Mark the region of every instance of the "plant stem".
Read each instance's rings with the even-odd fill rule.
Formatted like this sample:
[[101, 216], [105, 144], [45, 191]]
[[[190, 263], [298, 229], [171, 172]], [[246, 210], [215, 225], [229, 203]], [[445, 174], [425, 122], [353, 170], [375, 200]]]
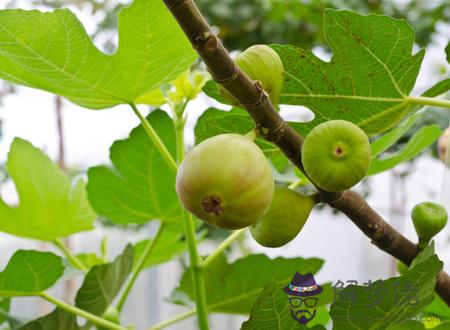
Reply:
[[53, 243], [57, 248], [61, 250], [66, 257], [73, 266], [81, 270], [85, 273], [89, 272], [89, 268], [77, 257], [65, 246], [63, 242], [62, 242], [58, 239], [57, 239], [53, 241]]
[[148, 330], [159, 330], [186, 319], [196, 314], [196, 309], [194, 308], [192, 309], [187, 311], [183, 313], [179, 314], [172, 318], [161, 322], [150, 327]]
[[[190, 257], [190, 266], [192, 277], [193, 285], [195, 292], [195, 297], [199, 326], [201, 330], [205, 330], [209, 329], [208, 322], [208, 317], [206, 301], [206, 295], [204, 285], [204, 271], [201, 258], [198, 253], [195, 231], [195, 223], [192, 215], [183, 209], [183, 214], [186, 238]], [[183, 159], [185, 151], [184, 146], [184, 121], [180, 118], [176, 118], [175, 122], [177, 149], [177, 160], [180, 164]]]
[[146, 262], [148, 258], [151, 254], [158, 240], [163, 232], [166, 224], [162, 222], [159, 228], [152, 241], [149, 242], [138, 261], [137, 265], [134, 268], [119, 299], [116, 307], [119, 312], [122, 310], [132, 288], [133, 287], [138, 276], [144, 267]]
[[169, 166], [176, 172], [178, 168], [177, 164], [168, 150], [166, 146], [152, 126], [146, 119], [139, 111], [134, 103], [130, 103], [130, 105], [136, 115], [140, 120], [142, 125], [146, 132], [161, 154]]
[[408, 97], [407, 100], [412, 103], [416, 104], [425, 105], [429, 105], [439, 107], [450, 108], [450, 100], [446, 100], [437, 98], [423, 97]]
[[94, 324], [108, 329], [115, 330], [128, 330], [128, 329], [116, 324], [95, 315], [78, 308], [74, 306], [68, 304], [44, 292], [40, 292], [39, 296], [48, 301], [52, 303], [62, 309], [72, 314], [77, 315], [89, 321]]
[[203, 263], [203, 267], [206, 269], [214, 262], [216, 258], [220, 256], [224, 251], [226, 249], [237, 239], [245, 232], [245, 229], [241, 229], [235, 231], [230, 235], [216, 248], [214, 252], [205, 259]]

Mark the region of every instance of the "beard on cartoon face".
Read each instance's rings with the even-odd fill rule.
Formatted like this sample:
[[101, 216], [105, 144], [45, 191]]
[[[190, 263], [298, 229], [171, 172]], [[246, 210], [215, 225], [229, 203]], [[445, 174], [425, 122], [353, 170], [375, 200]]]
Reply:
[[306, 324], [315, 317], [316, 313], [316, 309], [315, 309], [311, 312], [310, 310], [304, 309], [294, 309], [292, 308], [290, 309], [292, 317], [298, 322], [301, 324]]

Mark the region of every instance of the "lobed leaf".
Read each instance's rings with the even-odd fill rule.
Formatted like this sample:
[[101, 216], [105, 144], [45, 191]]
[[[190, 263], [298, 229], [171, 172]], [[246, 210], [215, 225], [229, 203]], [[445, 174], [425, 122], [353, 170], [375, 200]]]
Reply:
[[[296, 271], [303, 273], [316, 273], [321, 267], [324, 261], [314, 258], [308, 259], [298, 258], [286, 259], [282, 258], [270, 259], [264, 255], [251, 255], [229, 264], [223, 255], [213, 263], [205, 272], [205, 288], [207, 305], [210, 312], [245, 314], [249, 313], [255, 300], [259, 295], [267, 283], [271, 282], [279, 284], [284, 284], [289, 283]], [[191, 275], [191, 271], [186, 271], [177, 290], [185, 293], [194, 301], [194, 291], [192, 287]]]
[[61, 258], [52, 253], [29, 250], [19, 250], [12, 256], [4, 270], [0, 274], [0, 297], [31, 296], [37, 295], [41, 292], [53, 286], [62, 275], [64, 271], [64, 267]]
[[402, 323], [416, 315], [433, 300], [436, 276], [442, 268], [443, 264], [434, 253], [434, 246], [429, 246], [419, 254], [405, 275], [387, 280], [379, 280], [368, 286], [349, 286], [340, 293], [337, 300], [331, 307], [330, 315], [333, 321], [333, 329], [338, 330], [343, 329], [347, 330], [356, 329], [388, 329]]
[[[110, 158], [114, 168], [111, 169], [105, 166], [98, 166], [89, 169], [87, 189], [89, 199], [94, 209], [101, 215], [118, 224], [143, 223], [156, 219], [163, 221], [176, 221], [181, 219], [181, 208], [175, 189], [175, 172], [167, 164], [153, 143], [147, 135], [141, 125], [131, 131], [129, 138], [115, 142], [110, 149]], [[152, 125], [175, 159], [176, 152], [175, 132], [172, 120], [166, 113], [157, 109], [146, 118]]]
[[174, 79], [194, 62], [196, 55], [180, 28], [161, 1], [153, 0], [135, 0], [132, 5], [123, 9], [119, 15], [118, 31], [119, 37], [119, 44], [117, 52], [111, 56], [103, 53], [96, 48], [87, 34], [82, 24], [72, 12], [66, 9], [49, 12], [14, 10], [0, 10], [0, 78], [19, 84], [48, 91], [65, 97], [75, 103], [88, 108], [99, 109], [111, 107], [115, 105], [133, 102], [143, 95]]
[[72, 188], [70, 180], [42, 151], [36, 148], [26, 141], [16, 137], [11, 146], [6, 166], [8, 172], [16, 186], [20, 201], [18, 207], [12, 207], [6, 204], [0, 199], [0, 231], [18, 236], [49, 241], [83, 231], [92, 229], [96, 216], [87, 199], [84, 183], [80, 180]]

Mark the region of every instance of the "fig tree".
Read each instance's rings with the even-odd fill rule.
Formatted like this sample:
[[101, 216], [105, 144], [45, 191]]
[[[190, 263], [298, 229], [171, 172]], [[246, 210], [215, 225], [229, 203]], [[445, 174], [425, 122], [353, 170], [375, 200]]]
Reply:
[[310, 179], [319, 187], [325, 190], [334, 192], [346, 190], [352, 187], [365, 177], [371, 158], [371, 148], [367, 135], [357, 126], [350, 122], [342, 120], [331, 120], [317, 126], [306, 136], [302, 150], [302, 161], [306, 172]]
[[210, 224], [226, 229], [239, 229], [252, 225], [267, 212], [273, 197], [274, 185], [271, 168], [263, 153], [250, 138], [236, 134], [222, 134], [210, 138], [200, 143], [189, 152], [179, 168], [176, 179], [176, 189], [179, 197], [184, 207], [200, 219]]
[[302, 194], [290, 189], [282, 187], [276, 187], [274, 193], [272, 202], [268, 211], [259, 221], [250, 228], [251, 234], [256, 241], [263, 246], [273, 248], [285, 245], [296, 237], [303, 227], [315, 203], [311, 197]]
[[[274, 105], [278, 105], [283, 83], [283, 64], [278, 54], [271, 48], [265, 45], [255, 45], [250, 47], [243, 52], [236, 56], [235, 61], [238, 66], [252, 79], [260, 82], [263, 89], [268, 95], [271, 101]], [[221, 92], [230, 100], [234, 102], [233, 98], [224, 88], [220, 87]]]
[[422, 248], [426, 247], [432, 238], [440, 232], [445, 226], [447, 222], [448, 216], [446, 209], [442, 206], [436, 203], [430, 202], [425, 202], [417, 205], [413, 208], [411, 215], [414, 226], [419, 239], [419, 247]]

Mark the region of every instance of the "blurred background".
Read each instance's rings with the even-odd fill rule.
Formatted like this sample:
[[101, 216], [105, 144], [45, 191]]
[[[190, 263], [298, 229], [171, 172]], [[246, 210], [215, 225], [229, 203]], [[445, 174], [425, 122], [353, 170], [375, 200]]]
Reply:
[[[294, 0], [196, 0], [197, 4], [217, 31], [228, 49], [236, 52], [258, 43], [287, 43], [310, 49], [319, 57], [327, 60], [331, 56], [322, 32], [322, 16], [325, 8], [349, 9], [362, 13], [376, 13], [407, 19], [416, 30], [416, 43], [414, 52], [423, 47], [428, 48], [413, 95], [417, 95], [434, 83], [450, 75], [450, 67], [446, 59], [444, 50], [450, 38], [450, 5], [447, 0], [410, 1], [346, 0], [307, 1]], [[73, 176], [82, 176], [90, 166], [109, 164], [109, 146], [116, 140], [126, 138], [132, 128], [139, 124], [129, 107], [119, 106], [113, 109], [98, 111], [86, 110], [58, 97], [44, 92], [0, 82], [0, 112], [1, 126], [0, 149], [0, 194], [7, 203], [17, 203], [15, 188], [3, 168], [12, 139], [17, 136], [24, 138], [41, 148], [64, 169]], [[381, 252], [346, 218], [327, 209], [315, 211], [298, 237], [288, 245], [278, 249], [261, 248], [248, 236], [231, 251], [237, 257], [247, 253], [264, 253], [272, 257], [283, 256], [320, 257], [326, 262], [316, 279], [320, 282], [356, 281], [360, 284], [396, 275], [395, 264], [391, 257]], [[443, 163], [437, 160], [434, 146], [414, 161], [402, 165], [389, 172], [372, 177], [358, 186], [357, 190], [368, 197], [370, 204], [396, 228], [411, 240], [416, 240], [409, 214], [415, 203], [429, 200], [443, 203], [450, 210], [450, 175]], [[125, 322], [130, 321], [142, 330], [185, 309], [163, 301], [176, 286], [182, 271], [183, 263], [177, 259], [142, 273], [125, 308]], [[108, 53], [114, 52], [117, 44], [117, 12], [131, 1], [105, 0], [2, 0], [0, 9], [13, 8], [50, 10], [67, 7], [77, 14], [98, 47]], [[134, 242], [148, 237], [157, 227], [155, 223], [135, 229], [125, 229], [103, 222], [98, 223], [96, 230], [72, 236], [68, 243], [76, 253], [96, 251], [103, 236], [108, 236], [108, 250], [111, 258], [119, 253], [128, 242]], [[0, 265], [2, 269], [16, 249], [52, 249], [43, 243], [26, 240], [0, 233]], [[51, 310], [52, 306], [32, 298], [13, 299], [12, 314], [33, 318]], [[188, 105], [187, 142], [193, 144], [193, 128], [199, 115], [210, 106], [228, 109], [202, 95]], [[426, 108], [427, 112], [411, 130], [408, 136], [424, 124], [432, 122], [444, 128], [448, 126], [450, 118], [449, 110]], [[436, 238], [438, 255], [450, 266], [450, 230], [446, 229]], [[245, 317], [213, 316], [212, 329], [238, 329]], [[281, 112], [286, 119], [300, 121], [309, 117], [308, 110], [293, 107], [282, 107]], [[209, 232], [207, 240], [201, 246], [201, 253], [205, 254], [228, 234], [218, 230]], [[55, 294], [70, 298], [79, 283], [57, 287]], [[182, 321], [169, 329], [195, 329], [195, 320]], [[405, 137], [393, 149], [401, 147], [409, 138]]]

